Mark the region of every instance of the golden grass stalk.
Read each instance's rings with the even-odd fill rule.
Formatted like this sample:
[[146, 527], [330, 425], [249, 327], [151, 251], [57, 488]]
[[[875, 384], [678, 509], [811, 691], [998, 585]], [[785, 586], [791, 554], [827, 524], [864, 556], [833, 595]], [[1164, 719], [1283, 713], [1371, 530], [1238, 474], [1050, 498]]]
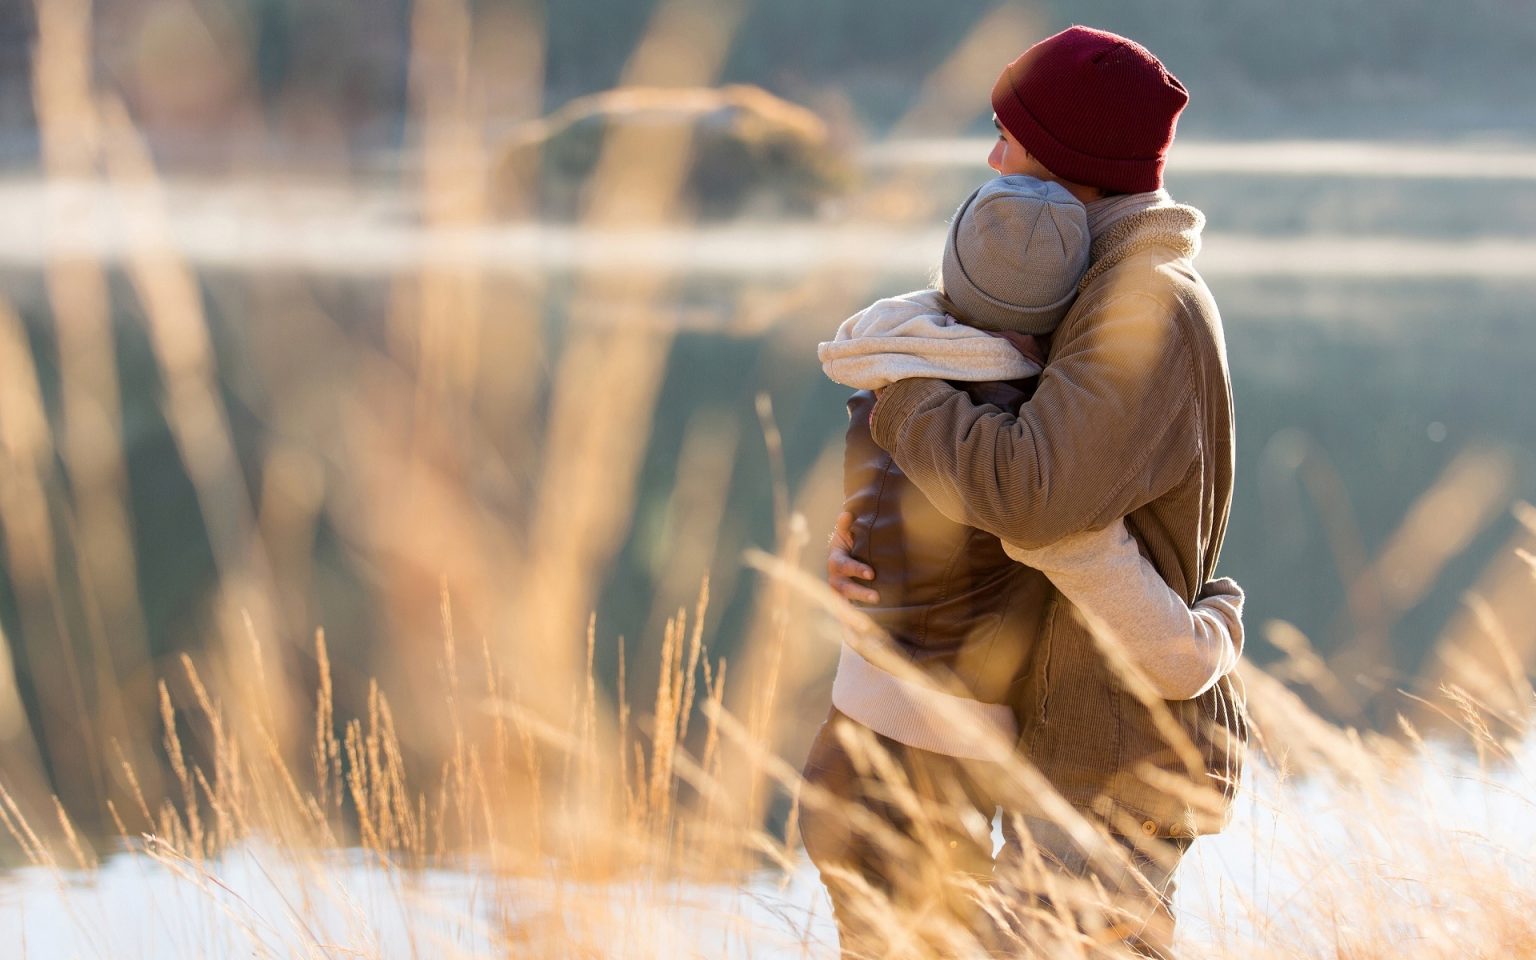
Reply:
[[[716, 651], [708, 620], [728, 591], [707, 575], [726, 513], [741, 428], [701, 416], [685, 442], [670, 513], [686, 533], [655, 601], [655, 624], [628, 646], [594, 615], [605, 573], [635, 524], [650, 432], [672, 355], [679, 274], [593, 271], [572, 276], [564, 328], [543, 330], [550, 282], [485, 277], [472, 240], [487, 224], [483, 88], [473, 81], [479, 14], [459, 0], [416, 5], [410, 89], [424, 155], [415, 199], [433, 255], [360, 312], [387, 315], [382, 333], [321, 308], [335, 291], [313, 278], [263, 278], [250, 285], [199, 275], [179, 253], [164, 180], [121, 98], [93, 88], [88, 7], [77, 0], [39, 0], [40, 104], [52, 180], [105, 177], [132, 230], [123, 267], [142, 312], [169, 432], [192, 483], [216, 565], [206, 650], [156, 663], [138, 649], [123, 448], [105, 263], [54, 263], [48, 301], [60, 329], [62, 437], [57, 439], [24, 325], [0, 304], [0, 511], [7, 569], [21, 596], [21, 636], [0, 635], [0, 828], [17, 854], [63, 886], [65, 870], [96, 870], [109, 846], [126, 845], [181, 881], [224, 922], [191, 933], [190, 953], [377, 957], [397, 952], [359, 903], [346, 853], [357, 850], [409, 920], [403, 934], [413, 955], [457, 955], [444, 927], [508, 956], [754, 955], [790, 926], [803, 953], [826, 954], [825, 930], [754, 919], [740, 906], [694, 906], [716, 884], [767, 899], [806, 871], [796, 830], [808, 813], [836, 817], [869, 834], [925, 895], [896, 900], [852, 872], [836, 876], [861, 892], [850, 909], [889, 934], [889, 956], [976, 956], [997, 943], [1051, 957], [1113, 954], [1119, 891], [1053, 874], [1032, 857], [997, 882], [944, 870], [946, 838], [965, 815], [952, 784], [916, 785], [870, 736], [846, 741], [857, 765], [908, 822], [900, 829], [799, 779], [805, 737], [824, 708], [825, 671], [842, 630], [868, 627], [820, 584], [810, 534], [838, 500], [835, 444], [793, 489], [771, 400], [758, 399], [774, 512], [773, 542], [746, 561], [768, 578], [734, 668]], [[1417, 717], [1400, 717], [1401, 739], [1337, 726], [1267, 672], [1245, 668], [1258, 728], [1242, 828], [1273, 837], [1262, 866], [1301, 879], [1278, 904], [1259, 887], [1220, 886], [1193, 954], [1222, 957], [1522, 955], [1536, 942], [1529, 854], [1494, 831], [1447, 828], [1446, 785], [1479, 776], [1482, 801], [1533, 802], [1528, 742], [1532, 510], [1520, 508], [1523, 529], [1441, 645], [1441, 676], [1422, 694], [1475, 761], [1454, 758]], [[1383, 629], [1503, 507], [1512, 467], [1503, 453], [1476, 448], [1452, 463], [1376, 561], [1367, 558], [1336, 474], [1295, 435], [1280, 449], [1330, 517], [1337, 557], [1371, 630]], [[586, 209], [591, 230], [676, 221], [691, 145], [634, 131], [607, 140]], [[656, 85], [713, 83], [746, 8], [666, 0], [636, 47], [625, 82]], [[863, 297], [862, 280], [833, 268], [783, 289], [747, 290], [726, 326], [752, 336], [787, 316], [764, 349], [771, 363]], [[907, 122], [932, 128], [1032, 26], [1019, 12], [999, 6], [929, 82]], [[986, 740], [1000, 790], [1032, 799], [1108, 873], [1128, 856], [1008, 743]], [[311, 555], [323, 523], [362, 582], [329, 590], [379, 608], [366, 628], [327, 635]], [[1356, 698], [1296, 629], [1276, 626], [1288, 676], [1352, 713]], [[228, 879], [243, 859], [295, 890], [267, 908]], [[8, 659], [24, 647], [38, 673], [39, 751]], [[220, 360], [208, 299], [251, 322], [234, 333], [239, 370]], [[235, 443], [233, 403], [261, 416], [275, 439], [253, 455]], [[472, 879], [473, 892], [444, 905], [422, 891], [438, 869]], [[1116, 661], [1186, 760], [1196, 763], [1170, 714]], [[65, 608], [73, 590], [91, 599], [86, 647]], [[727, 931], [704, 947], [694, 926], [711, 911]], [[536, 76], [537, 37], [521, 37], [522, 77]], [[1319, 799], [1352, 812], [1314, 831]], [[1044, 886], [1048, 904], [1011, 895], [1007, 882]], [[112, 823], [109, 834], [83, 829], [80, 805]], [[1393, 571], [1406, 575], [1399, 593], [1369, 590]], [[519, 31], [540, 18], [521, 9], [506, 22]], [[1448, 502], [1474, 505], [1443, 526]], [[1180, 788], [1155, 769], [1131, 774]]]

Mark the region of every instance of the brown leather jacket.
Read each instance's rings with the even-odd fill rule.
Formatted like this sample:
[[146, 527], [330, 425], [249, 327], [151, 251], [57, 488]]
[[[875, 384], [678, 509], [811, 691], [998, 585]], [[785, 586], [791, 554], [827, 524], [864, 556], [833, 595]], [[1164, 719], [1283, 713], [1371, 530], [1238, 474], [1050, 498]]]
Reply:
[[[956, 694], [989, 703], [1006, 703], [1025, 669], [1034, 614], [1052, 590], [1042, 574], [1009, 559], [996, 535], [950, 520], [932, 504], [870, 435], [869, 416], [875, 401], [871, 391], [857, 391], [847, 402], [849, 418], [844, 455], [845, 509], [854, 516], [852, 556], [872, 566], [879, 603], [860, 606], [931, 679]], [[1009, 383], [953, 383], [975, 402], [1016, 413], [1033, 388], [1034, 379]]]

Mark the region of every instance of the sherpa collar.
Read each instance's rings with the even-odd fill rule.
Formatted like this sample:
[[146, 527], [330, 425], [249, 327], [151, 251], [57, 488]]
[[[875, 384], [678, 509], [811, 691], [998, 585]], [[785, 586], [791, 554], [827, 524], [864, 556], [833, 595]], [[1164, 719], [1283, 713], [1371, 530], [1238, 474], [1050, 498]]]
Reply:
[[1090, 266], [1079, 284], [1079, 290], [1084, 291], [1103, 274], [1126, 259], [1149, 248], [1162, 247], [1169, 249], [1181, 258], [1192, 259], [1199, 254], [1201, 233], [1205, 223], [1204, 215], [1194, 207], [1170, 202], [1151, 205], [1126, 214], [1114, 220], [1103, 230], [1094, 234]]

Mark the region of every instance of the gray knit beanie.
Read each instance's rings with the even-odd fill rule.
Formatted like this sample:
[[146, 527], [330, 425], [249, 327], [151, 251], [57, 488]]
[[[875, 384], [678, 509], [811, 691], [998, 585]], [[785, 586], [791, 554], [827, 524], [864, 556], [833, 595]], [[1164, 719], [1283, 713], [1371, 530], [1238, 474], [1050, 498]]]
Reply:
[[1037, 334], [1049, 333], [1062, 321], [1075, 296], [1077, 285], [1088, 265], [1091, 243], [1085, 207], [1060, 184], [1012, 174], [985, 182], [960, 206], [950, 226], [941, 271], [943, 292], [956, 308], [958, 319], [978, 328]]

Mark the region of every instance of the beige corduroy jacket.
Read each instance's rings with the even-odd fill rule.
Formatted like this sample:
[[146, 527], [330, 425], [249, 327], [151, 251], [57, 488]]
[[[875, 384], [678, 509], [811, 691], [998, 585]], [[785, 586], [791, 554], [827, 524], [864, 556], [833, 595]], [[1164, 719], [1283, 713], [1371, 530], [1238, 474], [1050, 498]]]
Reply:
[[[1234, 432], [1230, 384], [1221, 322], [1214, 300], [1193, 266], [1204, 217], [1191, 207], [1174, 205], [1136, 212], [1107, 227], [1094, 241], [1092, 262], [1074, 306], [1055, 334], [1036, 393], [1015, 415], [981, 404], [939, 380], [907, 380], [881, 390], [871, 422], [873, 436], [926, 496], [944, 513], [1022, 547], [1036, 547], [1125, 518], [1127, 527], [1164, 580], [1189, 603], [1214, 573], [1231, 503]], [[1108, 822], [1114, 831], [1185, 837], [1219, 830], [1228, 821], [1247, 737], [1243, 688], [1231, 674], [1195, 700], [1147, 705], [1127, 686], [1068, 601], [1053, 590], [1032, 617], [1032, 655], [1016, 693], [1021, 749], [1073, 805]], [[1007, 800], [1025, 814], [1040, 812], [1022, 797]]]

